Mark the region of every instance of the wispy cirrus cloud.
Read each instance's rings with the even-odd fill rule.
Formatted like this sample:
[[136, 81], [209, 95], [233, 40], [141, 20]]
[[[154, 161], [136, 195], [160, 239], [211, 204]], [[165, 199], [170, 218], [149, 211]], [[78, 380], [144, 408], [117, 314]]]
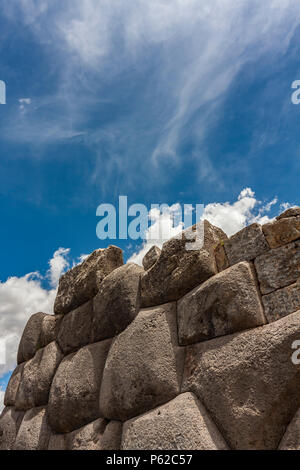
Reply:
[[12, 22], [21, 16], [47, 55], [52, 58], [51, 65], [55, 78], [52, 94], [46, 99], [39, 97], [24, 116], [11, 115], [4, 133], [7, 138], [40, 144], [78, 137], [88, 146], [97, 149], [94, 154], [94, 177], [105, 170], [124, 174], [133, 164], [132, 153], [136, 149], [135, 158], [143, 167], [158, 166], [163, 160], [170, 160], [175, 164], [181, 164], [180, 144], [188, 138], [193, 141], [194, 149], [190, 158], [199, 161], [199, 178], [218, 180], [218, 169], [206, 152], [205, 139], [222, 114], [222, 104], [236, 76], [249, 61], [255, 62], [265, 54], [279, 55], [284, 53], [300, 21], [300, 5], [293, 0], [271, 0], [267, 3], [257, 0], [242, 2], [218, 0], [203, 3], [196, 0], [136, 0], [130, 3], [119, 0], [67, 0], [63, 3], [56, 0], [9, 0], [4, 11]]

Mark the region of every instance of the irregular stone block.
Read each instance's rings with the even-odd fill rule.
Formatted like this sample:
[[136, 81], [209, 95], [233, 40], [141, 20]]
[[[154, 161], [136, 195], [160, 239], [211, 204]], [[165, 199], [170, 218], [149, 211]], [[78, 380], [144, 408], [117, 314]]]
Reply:
[[59, 316], [51, 315], [45, 315], [42, 322], [41, 334], [40, 335], [39, 344], [41, 348], [45, 347], [49, 344], [55, 341], [57, 329], [60, 320]]
[[278, 450], [300, 450], [300, 407], [299, 409], [289, 425], [282, 439], [278, 448]]
[[255, 278], [254, 270], [251, 264], [246, 262], [241, 262], [216, 275], [189, 293], [179, 301], [177, 307], [179, 342], [182, 345], [190, 344], [262, 325], [266, 323], [261, 303]]
[[264, 305], [265, 314], [269, 323], [273, 322], [300, 309], [300, 279], [298, 282], [289, 286], [283, 288], [273, 292], [267, 295], [262, 296], [263, 305]]
[[221, 243], [218, 243], [214, 250], [216, 263], [218, 272], [220, 272], [228, 268], [229, 267], [229, 263], [225, 250], [224, 246], [224, 242], [219, 242]]
[[33, 358], [38, 349], [41, 348], [41, 342], [40, 340], [43, 321], [46, 316], [45, 313], [40, 312], [31, 316], [24, 329], [19, 346], [17, 360], [18, 364], [29, 360]]
[[155, 264], [159, 257], [161, 253], [161, 249], [156, 246], [153, 246], [146, 254], [143, 259], [142, 262], [143, 266], [145, 270], [148, 270]]
[[263, 232], [270, 247], [274, 248], [285, 245], [296, 240], [300, 238], [300, 216], [296, 217], [282, 218], [276, 221], [266, 224], [262, 228]]
[[296, 282], [300, 275], [300, 241], [297, 241], [285, 246], [270, 250], [269, 252], [256, 258], [255, 265], [262, 294], [269, 294], [275, 290], [286, 286]]
[[141, 275], [145, 270], [134, 263], [129, 263], [115, 270], [103, 280], [98, 293], [94, 300], [93, 337], [93, 341], [98, 341], [113, 337], [121, 332], [131, 323], [138, 313], [140, 306], [140, 283]]
[[91, 300], [97, 293], [103, 279], [115, 269], [123, 265], [123, 259], [122, 250], [114, 246], [111, 246], [106, 249], [100, 249], [95, 251], [82, 263], [76, 266], [63, 275], [60, 279], [57, 296], [55, 301], [54, 310], [55, 314], [65, 314]]
[[225, 251], [227, 255], [229, 262], [231, 266], [239, 262], [244, 261], [250, 261], [254, 259], [258, 256], [268, 251], [270, 248], [263, 234], [262, 227], [256, 223], [246, 227], [234, 235], [224, 242]]
[[284, 212], [275, 218], [278, 220], [283, 219], [281, 218], [295, 217], [300, 216], [300, 207], [295, 207], [288, 209]]
[[66, 435], [66, 450], [120, 450], [122, 428], [122, 423], [116, 421], [112, 421], [108, 424], [106, 420], [100, 419], [91, 423], [80, 429]]
[[23, 412], [19, 412], [15, 410], [11, 407], [6, 407], [3, 411], [0, 418], [0, 450], [11, 450], [13, 449], [17, 434], [23, 418], [24, 414]]
[[52, 434], [49, 441], [48, 448], [49, 451], [62, 451], [67, 450], [66, 447], [66, 438], [67, 434]]
[[21, 365], [17, 366], [10, 378], [9, 382], [6, 389], [4, 401], [4, 405], [8, 407], [16, 405], [15, 404], [16, 398], [20, 383], [23, 372], [24, 364], [19, 364]]
[[122, 450], [227, 450], [228, 447], [217, 428], [210, 418], [206, 410], [193, 394], [189, 393], [184, 393], [170, 402], [143, 415], [126, 422], [124, 428], [122, 442]]
[[93, 310], [93, 302], [92, 300], [63, 316], [62, 318], [57, 336], [57, 341], [64, 354], [68, 354], [90, 343], [91, 342]]
[[51, 435], [51, 431], [48, 423], [46, 411], [46, 407], [38, 407], [30, 410], [26, 412], [17, 435], [16, 442], [15, 440], [14, 450], [47, 450], [49, 441]]
[[205, 221], [197, 225], [201, 239], [196, 244], [199, 248], [190, 250], [186, 249], [192, 244], [192, 235], [196, 227], [188, 229], [178, 236], [164, 243], [160, 257], [154, 265], [142, 276], [141, 285], [142, 307], [149, 307], [162, 304], [179, 299], [189, 291], [212, 276], [217, 273], [217, 269], [215, 259], [214, 248], [219, 241], [227, 238], [226, 234], [220, 229], [215, 227], [205, 220]]
[[100, 411], [103, 416], [110, 419], [123, 421], [140, 414], [175, 397], [179, 392], [180, 388], [184, 355], [184, 348], [178, 347], [176, 316], [176, 304], [169, 304], [151, 309], [142, 310], [128, 328], [115, 339], [109, 353], [104, 371], [100, 395]]
[[63, 357], [63, 356], [58, 346], [54, 341], [44, 348], [37, 351], [37, 352], [33, 359], [25, 363], [21, 380], [16, 397], [15, 405], [18, 410], [25, 410], [47, 404], [51, 385], [54, 375]]
[[100, 417], [99, 410], [99, 392], [104, 366], [111, 342], [111, 340], [102, 341], [82, 348], [78, 351], [64, 358], [59, 367], [56, 373], [51, 387], [48, 408], [48, 413], [50, 425], [54, 432], [59, 433], [66, 433], [77, 429]]
[[300, 310], [272, 324], [187, 347], [183, 391], [193, 391], [207, 409], [227, 443], [234, 449], [276, 449], [283, 435], [288, 424], [300, 406], [300, 367], [292, 362], [292, 345], [295, 340], [299, 340], [300, 326]]

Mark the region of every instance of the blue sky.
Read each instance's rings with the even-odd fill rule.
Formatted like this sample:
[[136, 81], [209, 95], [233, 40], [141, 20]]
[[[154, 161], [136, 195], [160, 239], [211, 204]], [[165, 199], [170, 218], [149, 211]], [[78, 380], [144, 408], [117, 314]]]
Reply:
[[[7, 85], [7, 105], [0, 105], [0, 184], [1, 238], [0, 288], [3, 296], [0, 323], [5, 336], [14, 336], [14, 347], [27, 317], [53, 300], [43, 291], [55, 289], [48, 271], [49, 261], [60, 247], [70, 249], [69, 253], [57, 254], [55, 269], [66, 269], [65, 258], [72, 264], [82, 255], [109, 244], [96, 238], [96, 207], [103, 202], [117, 205], [119, 195], [127, 195], [130, 203], [188, 203], [219, 204], [211, 206], [215, 219], [226, 202], [239, 218], [240, 228], [256, 217], [272, 217], [279, 212], [282, 204], [299, 204], [300, 141], [299, 137], [300, 107], [291, 103], [291, 83], [300, 77], [300, 4], [295, 0], [246, 1], [154, 0], [133, 0], [129, 2], [118, 0], [0, 0], [0, 77]], [[126, 259], [140, 249], [135, 243], [112, 241], [126, 250]], [[31, 272], [40, 272], [40, 279], [25, 278]], [[246, 188], [252, 188], [240, 200], [237, 206], [239, 194]], [[14, 363], [12, 358], [2, 374], [7, 374]], [[3, 376], [0, 388], [6, 387]]]

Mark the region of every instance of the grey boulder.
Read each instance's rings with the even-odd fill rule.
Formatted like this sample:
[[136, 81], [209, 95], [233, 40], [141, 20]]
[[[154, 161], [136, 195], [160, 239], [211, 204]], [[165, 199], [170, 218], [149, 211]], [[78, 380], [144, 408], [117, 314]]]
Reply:
[[14, 447], [14, 450], [23, 450], [27, 451], [32, 450], [47, 450], [49, 441], [51, 435], [51, 431], [48, 423], [46, 409], [45, 407], [38, 407], [40, 408], [35, 408], [28, 411], [25, 414], [18, 432]]
[[255, 223], [251, 225], [244, 228], [232, 236], [227, 240], [224, 243], [225, 250], [230, 266], [242, 261], [250, 261], [254, 259], [258, 256], [268, 251], [270, 248], [265, 238], [261, 225]]
[[156, 246], [153, 246], [146, 254], [143, 259], [142, 262], [143, 266], [146, 271], [148, 270], [155, 264], [159, 257], [161, 253], [161, 249]]
[[19, 412], [15, 410], [15, 409], [11, 407], [6, 407], [3, 411], [0, 417], [0, 450], [13, 450], [17, 434], [23, 418], [24, 414], [23, 412]]
[[92, 336], [93, 302], [92, 300], [63, 316], [60, 325], [57, 336], [57, 341], [62, 351], [66, 355], [90, 343]]

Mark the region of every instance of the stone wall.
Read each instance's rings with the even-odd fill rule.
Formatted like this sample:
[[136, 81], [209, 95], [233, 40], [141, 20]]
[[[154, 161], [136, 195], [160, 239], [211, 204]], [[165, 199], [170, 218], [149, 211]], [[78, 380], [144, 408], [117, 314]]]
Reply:
[[55, 315], [37, 313], [31, 317], [23, 333], [18, 352], [18, 365], [11, 378], [5, 396], [5, 408], [0, 419], [0, 449], [62, 450], [83, 449], [113, 450], [156, 449], [300, 449], [300, 365], [292, 358], [295, 341], [300, 341], [300, 208], [287, 210], [275, 222], [264, 225], [253, 224], [228, 239], [223, 231], [204, 221], [204, 247], [195, 251], [186, 251], [186, 233], [181, 239], [174, 238], [165, 243], [162, 250], [155, 247], [145, 256], [142, 268], [134, 264], [123, 264], [122, 251], [115, 247], [96, 251], [83, 262], [62, 276], [55, 304]]

